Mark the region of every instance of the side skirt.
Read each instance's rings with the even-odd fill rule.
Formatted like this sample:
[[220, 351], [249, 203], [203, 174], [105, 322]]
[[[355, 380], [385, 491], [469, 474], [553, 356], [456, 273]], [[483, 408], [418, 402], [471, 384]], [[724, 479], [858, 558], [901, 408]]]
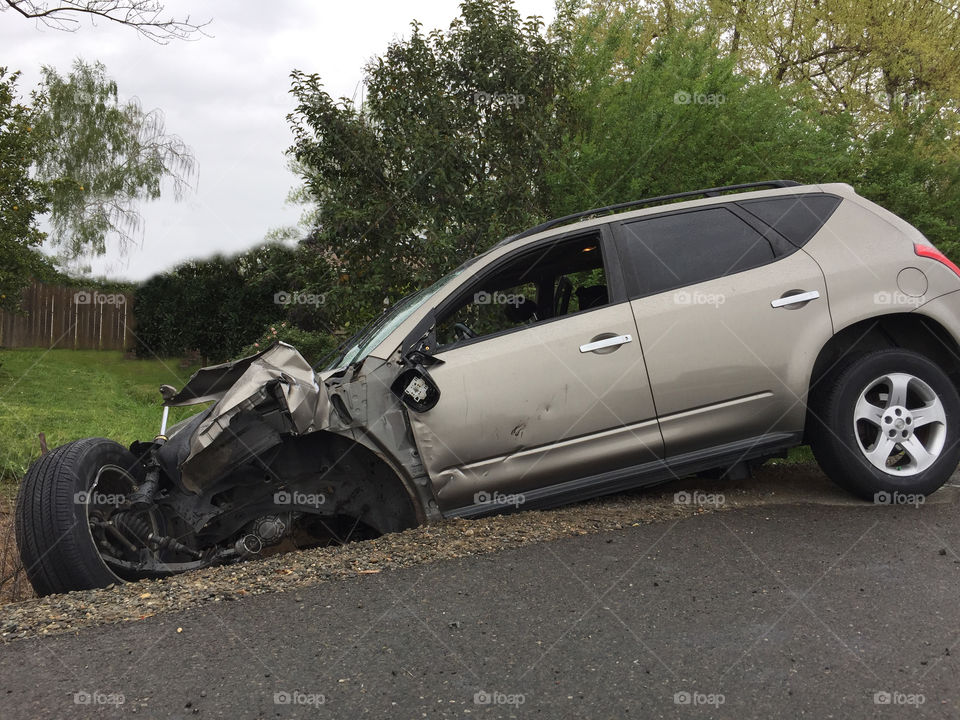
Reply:
[[802, 433], [772, 433], [641, 464], [523, 492], [523, 502], [517, 505], [516, 494], [495, 495], [502, 501], [463, 506], [443, 512], [444, 518], [473, 517], [524, 509], [547, 508], [577, 502], [604, 495], [660, 484], [699, 472], [722, 467], [729, 467], [742, 462], [775, 454], [802, 444]]

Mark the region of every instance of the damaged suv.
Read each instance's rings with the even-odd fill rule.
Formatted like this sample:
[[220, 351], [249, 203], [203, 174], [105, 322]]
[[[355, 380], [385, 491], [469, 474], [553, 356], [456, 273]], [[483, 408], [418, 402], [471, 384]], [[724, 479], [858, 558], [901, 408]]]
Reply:
[[122, 580], [157, 577], [289, 548], [366, 538], [445, 518], [561, 504], [703, 472], [735, 476], [806, 442], [829, 477], [859, 496], [933, 493], [959, 464], [960, 270], [913, 227], [841, 184], [811, 185], [774, 181], [682, 193], [578, 213], [521, 232], [399, 303], [345, 343], [327, 369], [315, 371], [292, 347], [279, 343], [252, 357], [198, 371], [182, 390], [161, 387], [165, 408], [207, 402], [210, 408], [166, 430], [155, 438], [126, 447], [102, 438], [75, 440], [44, 455], [28, 471], [17, 499], [17, 537], [29, 579], [39, 594], [103, 586]]

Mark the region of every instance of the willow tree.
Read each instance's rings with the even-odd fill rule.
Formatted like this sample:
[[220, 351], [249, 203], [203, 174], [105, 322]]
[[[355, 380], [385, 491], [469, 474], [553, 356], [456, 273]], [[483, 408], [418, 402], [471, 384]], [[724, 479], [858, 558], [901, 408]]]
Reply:
[[77, 59], [67, 77], [61, 77], [54, 68], [44, 67], [42, 84], [34, 98], [39, 113], [35, 130], [40, 149], [36, 178], [47, 185], [50, 204], [51, 241], [68, 257], [105, 253], [107, 237], [114, 237], [123, 249], [135, 240], [141, 228], [140, 201], [160, 198], [163, 181], [169, 179], [175, 196], [181, 197], [196, 164], [191, 149], [177, 136], [166, 133], [163, 113], [157, 109], [145, 111], [137, 99], [120, 101], [116, 83], [107, 76], [105, 67], [99, 63], [89, 64]]

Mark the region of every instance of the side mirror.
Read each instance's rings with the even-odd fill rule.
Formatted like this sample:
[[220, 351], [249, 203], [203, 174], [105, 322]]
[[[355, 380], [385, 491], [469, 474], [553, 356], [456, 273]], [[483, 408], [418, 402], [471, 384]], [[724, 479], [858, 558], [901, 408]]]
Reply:
[[391, 386], [391, 391], [409, 408], [417, 412], [425, 412], [435, 407], [440, 398], [440, 390], [425, 369], [418, 364], [402, 372], [395, 380]]

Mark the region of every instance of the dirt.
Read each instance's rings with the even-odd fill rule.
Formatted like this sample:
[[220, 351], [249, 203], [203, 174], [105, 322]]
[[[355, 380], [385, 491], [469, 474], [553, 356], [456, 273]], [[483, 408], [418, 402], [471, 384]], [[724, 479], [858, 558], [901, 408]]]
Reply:
[[21, 601], [36, 597], [24, 573], [17, 548], [14, 529], [13, 502], [0, 499], [0, 606], [8, 603]]

